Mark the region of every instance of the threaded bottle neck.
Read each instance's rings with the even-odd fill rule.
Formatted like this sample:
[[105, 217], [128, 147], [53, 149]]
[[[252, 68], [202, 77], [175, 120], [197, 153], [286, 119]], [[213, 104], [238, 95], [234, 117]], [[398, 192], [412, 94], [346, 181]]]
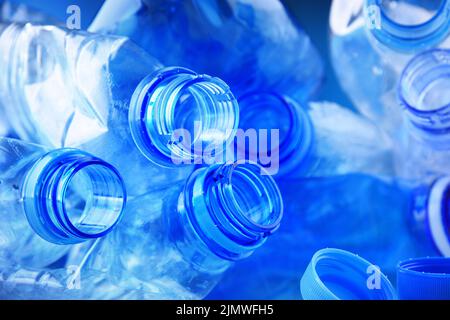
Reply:
[[[235, 141], [235, 147], [238, 154], [237, 159], [246, 159], [253, 162], [257, 162], [271, 173], [269, 166], [274, 167], [273, 161], [278, 161], [279, 167], [278, 176], [282, 176], [296, 169], [307, 166], [306, 161], [311, 150], [314, 137], [314, 132], [313, 125], [307, 111], [294, 101], [288, 97], [271, 92], [248, 93], [239, 98], [240, 116], [240, 128], [246, 132], [242, 133], [238, 131]], [[262, 163], [262, 159], [270, 154], [271, 159], [270, 164]], [[256, 136], [259, 141], [245, 141], [244, 137], [252, 137]], [[278, 131], [278, 135], [271, 135], [272, 130]], [[267, 134], [262, 134], [263, 129], [267, 131]], [[254, 135], [251, 134], [250, 130], [255, 130]], [[274, 138], [279, 138], [276, 142]]]
[[233, 261], [242, 259], [248, 256], [265, 242], [268, 236], [274, 233], [279, 227], [282, 216], [283, 206], [281, 195], [275, 182], [269, 175], [262, 173], [263, 168], [255, 164], [233, 164], [214, 165], [208, 168], [203, 168], [195, 171], [188, 181], [184, 193], [184, 205], [186, 209], [188, 218], [196, 233], [214, 254], [224, 259]]
[[450, 0], [379, 0], [365, 0], [364, 12], [367, 26], [374, 37], [383, 44], [392, 49], [403, 52], [418, 52], [425, 49], [433, 47], [443, 41], [450, 33]]
[[133, 95], [130, 107], [129, 120], [131, 132], [134, 140], [139, 149], [149, 160], [164, 166], [170, 166], [181, 163], [201, 163], [205, 150], [217, 150], [222, 152], [234, 137], [238, 122], [238, 105], [228, 86], [219, 79], [204, 75], [199, 75], [190, 70], [181, 68], [165, 68], [145, 78], [139, 85]]
[[111, 231], [121, 218], [126, 199], [125, 189], [122, 179], [115, 168], [101, 160], [81, 151], [74, 149], [59, 149], [48, 153], [35, 162], [26, 175], [22, 188], [22, 194], [25, 213], [30, 224], [36, 233], [49, 242], [60, 244], [73, 244], [100, 237]]
[[448, 143], [443, 144], [444, 140], [450, 141], [449, 137], [450, 129], [450, 94], [448, 88], [450, 84], [450, 50], [445, 50], [435, 49], [423, 53], [416, 56], [406, 67], [400, 79], [399, 88], [399, 97], [413, 131], [431, 143], [438, 141], [434, 145], [438, 147], [439, 145], [447, 147]]

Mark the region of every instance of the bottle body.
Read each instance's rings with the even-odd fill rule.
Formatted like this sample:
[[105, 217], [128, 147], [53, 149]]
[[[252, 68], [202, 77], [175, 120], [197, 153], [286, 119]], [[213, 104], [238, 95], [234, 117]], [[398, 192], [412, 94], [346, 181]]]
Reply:
[[[239, 298], [256, 299], [299, 299], [298, 278], [306, 268], [313, 254], [321, 248], [334, 247], [349, 250], [367, 258], [390, 277], [395, 277], [395, 269], [399, 260], [410, 257], [441, 255], [428, 231], [426, 206], [428, 194], [428, 188], [411, 189], [393, 182], [389, 183], [369, 176], [359, 175], [349, 175], [331, 178], [296, 180], [280, 184], [285, 203], [285, 222], [273, 239], [265, 248], [246, 261], [240, 262], [228, 272], [218, 287], [208, 298], [214, 299], [223, 298], [230, 299], [237, 298], [231, 288], [240, 282]], [[248, 274], [247, 269], [253, 265], [252, 273]], [[260, 292], [267, 292], [263, 297]]]
[[[56, 21], [45, 15], [25, 5], [12, 3], [12, 2], [7, 0], [0, 3], [0, 23], [13, 22], [21, 22], [25, 23], [27, 22], [56, 24]], [[16, 136], [13, 129], [7, 120], [5, 113], [4, 107], [0, 105], [0, 136], [4, 137], [8, 137], [15, 138]]]
[[[233, 91], [239, 96], [248, 91], [257, 90], [274, 90], [295, 96], [302, 100], [312, 95], [321, 83], [323, 72], [322, 61], [306, 33], [294, 25], [280, 2], [274, 1], [261, 2], [245, 0], [220, 0], [206, 3], [198, 0], [176, 1], [137, 1], [133, 11], [121, 17], [115, 17], [118, 23], [111, 25], [110, 21], [113, 17], [109, 16], [120, 3], [116, 1], [106, 2], [96, 21], [90, 28], [94, 31], [104, 31], [129, 37], [165, 64], [170, 65], [180, 65], [217, 76], [229, 83]], [[282, 60], [278, 59], [280, 54], [286, 58]]]
[[333, 3], [330, 19], [330, 25], [332, 34], [330, 46], [333, 65], [341, 85], [359, 111], [378, 124], [393, 136], [398, 137], [403, 119], [402, 109], [399, 105], [397, 94], [398, 83], [403, 69], [411, 58], [417, 53], [434, 46], [448, 47], [450, 41], [446, 36], [450, 30], [448, 19], [450, 2], [446, 1], [405, 1], [401, 2], [369, 0], [365, 2], [361, 1], [337, 1]]
[[[325, 102], [311, 103], [308, 113], [314, 128], [314, 138], [310, 155], [305, 158], [310, 167], [305, 175], [309, 177], [323, 177], [353, 173], [364, 173], [384, 177], [394, 175], [394, 161], [391, 141], [381, 130], [370, 121], [336, 104]], [[300, 175], [294, 174], [298, 178]]]

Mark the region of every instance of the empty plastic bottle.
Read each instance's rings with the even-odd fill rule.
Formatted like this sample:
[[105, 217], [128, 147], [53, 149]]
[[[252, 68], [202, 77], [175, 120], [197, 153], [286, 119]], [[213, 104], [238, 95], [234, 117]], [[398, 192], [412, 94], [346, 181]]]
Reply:
[[0, 254], [0, 267], [17, 267], [42, 268], [56, 261], [69, 251], [70, 245], [101, 237], [111, 231], [121, 217], [125, 202], [126, 194], [122, 179], [116, 170], [109, 164], [84, 152], [74, 149], [60, 149], [52, 151], [40, 146], [6, 138], [0, 138]]
[[[80, 266], [80, 289], [66, 292], [69, 297], [103, 299], [196, 299], [203, 298], [217, 283], [225, 271], [235, 262], [248, 257], [268, 240], [269, 236], [279, 228], [283, 207], [282, 201], [277, 185], [269, 175], [263, 175], [260, 167], [252, 164], [232, 164], [234, 163], [201, 168], [194, 172], [184, 186], [174, 186], [167, 189], [141, 196], [129, 201], [125, 217], [113, 232], [106, 237], [97, 241], [91, 248], [84, 247], [79, 253], [75, 247], [66, 264]], [[54, 270], [49, 273], [61, 284], [67, 283], [68, 272]], [[39, 294], [46, 296], [41, 281]], [[93, 277], [95, 273], [103, 276]]]
[[291, 20], [280, 1], [276, 0], [259, 1], [255, 0], [213, 0], [209, 1], [195, 0], [134, 0], [106, 1], [89, 30], [97, 32], [105, 32], [127, 36], [133, 40], [165, 64], [170, 65], [180, 65], [213, 75], [218, 76], [227, 82], [238, 97], [249, 90], [273, 90], [294, 96], [302, 100], [310, 96], [318, 89], [323, 77], [323, 67], [321, 59], [306, 33]]
[[198, 74], [190, 70], [176, 67], [166, 68], [126, 38], [91, 34], [80, 31], [69, 31], [61, 27], [11, 24], [0, 25], [0, 62], [3, 67], [0, 79], [0, 97], [6, 108], [8, 119], [21, 139], [53, 146], [73, 146], [91, 153], [111, 163], [121, 172], [130, 195], [142, 194], [150, 190], [185, 179], [192, 170], [193, 163], [202, 161], [205, 150], [223, 149], [234, 136], [238, 121], [238, 105], [227, 85], [220, 79]]
[[381, 271], [394, 281], [397, 263], [403, 259], [426, 256], [450, 256], [450, 213], [448, 209], [448, 193], [450, 189], [450, 177], [440, 178], [430, 185], [415, 186], [381, 180], [366, 175], [348, 175], [333, 178], [299, 179], [279, 183], [285, 205], [285, 211], [283, 223], [278, 231], [261, 251], [257, 252], [250, 258], [237, 264], [225, 277], [209, 297], [213, 299], [223, 298], [228, 299], [298, 299], [298, 278], [306, 268], [312, 255], [321, 248], [332, 247], [348, 250], [362, 256], [380, 267]]
[[240, 128], [237, 132], [234, 147], [230, 155], [241, 159], [248, 159], [265, 167], [269, 173], [276, 174], [276, 179], [293, 179], [297, 177], [313, 177], [330, 176], [349, 173], [361, 172], [385, 176], [392, 175], [395, 171], [392, 144], [389, 138], [371, 122], [351, 111], [334, 103], [328, 102], [314, 102], [303, 107], [289, 97], [269, 92], [261, 92], [245, 95], [239, 99], [240, 113]]
[[450, 164], [448, 160], [450, 156], [450, 119], [449, 115], [450, 105], [450, 93], [449, 89], [450, 81], [450, 50], [434, 49], [417, 55], [406, 67], [400, 80], [399, 94], [401, 103], [405, 113], [405, 129], [398, 146], [396, 147], [398, 172], [403, 176], [412, 179], [431, 179], [439, 175], [447, 175], [450, 171]]
[[334, 0], [332, 6], [330, 17], [331, 35], [331, 51], [334, 68], [341, 85], [359, 111], [396, 136], [401, 128], [402, 112], [397, 100], [397, 88], [400, 75], [407, 62], [416, 54], [426, 49], [438, 46], [449, 47], [450, 41], [448, 37], [450, 30], [450, 0]]

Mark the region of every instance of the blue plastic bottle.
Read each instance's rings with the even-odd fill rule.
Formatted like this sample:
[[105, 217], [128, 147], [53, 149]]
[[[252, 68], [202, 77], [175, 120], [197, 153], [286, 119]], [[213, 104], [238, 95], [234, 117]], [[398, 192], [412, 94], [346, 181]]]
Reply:
[[228, 83], [237, 97], [250, 90], [266, 90], [270, 89], [294, 96], [303, 100], [316, 91], [321, 83], [323, 75], [323, 67], [321, 59], [306, 33], [290, 19], [281, 2], [277, 0], [262, 1], [254, 0], [213, 0], [209, 1], [197, 0], [133, 0], [112, 0], [106, 2], [89, 29], [96, 32], [100, 31], [127, 36], [137, 43], [165, 64], [170, 65], [179, 65], [220, 77]]
[[74, 149], [60, 149], [52, 151], [40, 146], [6, 138], [0, 138], [0, 213], [0, 267], [17, 267], [42, 268], [56, 261], [69, 251], [70, 245], [101, 237], [111, 231], [121, 217], [125, 202], [126, 195], [122, 179], [116, 170], [109, 164], [84, 152]]
[[294, 179], [298, 177], [320, 177], [359, 172], [383, 176], [388, 176], [394, 173], [394, 157], [391, 141], [376, 125], [348, 109], [331, 102], [315, 102], [302, 106], [291, 98], [271, 92], [258, 92], [245, 95], [239, 98], [240, 113], [240, 124], [235, 139], [233, 156], [239, 159], [248, 159], [264, 166], [269, 173], [274, 174], [277, 179]]
[[381, 271], [394, 281], [397, 262], [403, 259], [426, 256], [450, 256], [450, 215], [448, 208], [450, 185], [450, 178], [446, 177], [437, 180], [430, 185], [412, 187], [394, 182], [388, 183], [372, 177], [363, 175], [349, 175], [332, 178], [300, 179], [279, 183], [285, 205], [284, 219], [279, 231], [264, 248], [248, 259], [237, 264], [224, 278], [209, 298], [242, 299], [298, 299], [298, 281], [314, 253], [320, 249], [330, 247], [348, 250], [365, 258], [380, 267]]
[[[184, 186], [175, 185], [170, 188], [138, 197], [128, 202], [124, 218], [114, 231], [89, 248], [74, 248], [67, 261], [67, 266], [78, 266], [80, 270], [80, 281], [79, 290], [65, 290], [68, 297], [104, 299], [202, 299], [219, 281], [223, 274], [234, 262], [246, 259], [264, 243], [279, 228], [283, 207], [282, 201], [277, 185], [271, 177], [263, 172], [259, 165], [234, 163], [201, 168], [193, 173]], [[67, 282], [67, 273], [61, 270], [50, 272], [62, 284]], [[39, 286], [39, 294], [46, 296], [41, 290], [46, 285], [41, 282]], [[49, 289], [49, 298], [54, 293]]]
[[417, 55], [406, 67], [400, 79], [399, 92], [399, 98], [405, 114], [405, 130], [396, 148], [398, 172], [403, 176], [412, 179], [431, 179], [436, 176], [448, 174], [450, 170], [450, 164], [448, 160], [450, 156], [450, 119], [449, 115], [450, 105], [450, 93], [449, 89], [450, 81], [450, 50], [434, 49]]
[[60, 27], [11, 24], [0, 25], [0, 62], [3, 67], [0, 78], [1, 100], [7, 108], [7, 116], [20, 138], [52, 146], [73, 146], [91, 153], [113, 164], [123, 174], [129, 195], [142, 194], [150, 190], [185, 179], [193, 169], [193, 163], [203, 162], [204, 150], [223, 149], [233, 137], [238, 123], [238, 105], [227, 85], [220, 79], [198, 74], [188, 69], [174, 67], [165, 68], [155, 59], [125, 38], [92, 34], [81, 31], [69, 31]]
[[402, 116], [397, 97], [397, 87], [400, 75], [407, 62], [416, 54], [424, 50], [438, 46], [450, 47], [450, 40], [448, 36], [450, 31], [450, 0], [338, 0], [333, 2], [330, 15], [331, 39], [331, 51], [334, 68], [342, 87], [347, 93], [358, 110], [394, 135], [398, 135]]

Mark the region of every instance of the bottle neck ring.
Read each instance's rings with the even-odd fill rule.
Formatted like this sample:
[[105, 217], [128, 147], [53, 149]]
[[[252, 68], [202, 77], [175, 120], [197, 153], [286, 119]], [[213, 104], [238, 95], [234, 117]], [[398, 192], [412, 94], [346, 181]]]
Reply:
[[38, 235], [50, 242], [60, 244], [71, 244], [101, 237], [110, 232], [121, 219], [126, 200], [126, 192], [122, 178], [115, 168], [101, 160], [79, 150], [66, 148], [52, 151], [48, 153], [35, 162], [28, 172], [22, 186], [22, 194], [24, 210], [30, 225]]

